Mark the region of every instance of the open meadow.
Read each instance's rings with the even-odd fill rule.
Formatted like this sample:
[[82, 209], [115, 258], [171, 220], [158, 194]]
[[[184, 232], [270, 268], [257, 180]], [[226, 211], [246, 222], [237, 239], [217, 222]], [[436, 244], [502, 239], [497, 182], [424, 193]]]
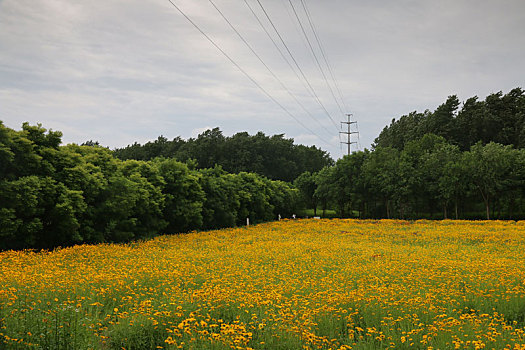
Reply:
[[107, 244], [78, 246], [47, 252], [7, 251], [0, 254], [0, 348], [19, 349], [303, 349], [525, 349], [525, 222], [451, 221], [284, 220], [255, 226], [159, 237], [145, 242], [120, 245]]

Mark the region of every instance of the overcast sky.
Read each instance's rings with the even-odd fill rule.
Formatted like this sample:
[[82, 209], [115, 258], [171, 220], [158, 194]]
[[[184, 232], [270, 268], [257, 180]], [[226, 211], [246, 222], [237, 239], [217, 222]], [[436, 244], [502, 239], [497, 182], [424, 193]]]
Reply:
[[[382, 128], [395, 118], [413, 111], [433, 110], [451, 94], [456, 94], [462, 101], [474, 95], [484, 98], [488, 94], [525, 86], [525, 0], [360, 1], [348, 0], [305, 0], [339, 89], [334, 84], [310, 27], [300, 0], [280, 0], [260, 0], [308, 81], [304, 80], [255, 0], [212, 0], [270, 69], [265, 67], [234, 32], [208, 0], [171, 0], [185, 13], [227, 54], [272, 97], [273, 101], [218, 50], [167, 0], [0, 0], [0, 119], [9, 127], [17, 129], [26, 121], [64, 132], [64, 143], [94, 140], [112, 148], [155, 139], [159, 136], [190, 138], [210, 127], [220, 127], [227, 136], [245, 130], [252, 134], [261, 131], [269, 135], [283, 133], [298, 143], [318, 145], [337, 159], [344, 153], [339, 144], [339, 123], [344, 117], [337, 103], [358, 122], [361, 148], [369, 147]], [[329, 89], [311, 53], [294, 13], [295, 8], [334, 94]], [[288, 65], [245, 3], [251, 6], [294, 69]], [[315, 93], [307, 89], [309, 82]]]

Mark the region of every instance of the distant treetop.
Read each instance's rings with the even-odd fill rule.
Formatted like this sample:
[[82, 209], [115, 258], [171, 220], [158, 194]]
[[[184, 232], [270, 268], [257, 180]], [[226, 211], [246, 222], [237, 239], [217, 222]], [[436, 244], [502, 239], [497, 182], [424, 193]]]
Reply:
[[448, 142], [459, 146], [461, 150], [469, 150], [471, 146], [480, 141], [484, 144], [494, 142], [506, 145], [511, 145], [516, 148], [525, 148], [525, 91], [520, 88], [516, 88], [504, 95], [501, 91], [487, 96], [484, 101], [480, 101], [477, 96], [471, 97], [461, 104], [456, 95], [449, 96], [445, 103], [441, 104], [433, 113], [428, 110], [421, 113], [415, 111], [396, 120], [394, 118], [390, 125], [385, 127], [375, 140], [374, 147], [391, 147], [402, 150], [407, 142], [416, 140], [429, 133], [444, 137]]
[[196, 138], [191, 138], [187, 140], [177, 137], [170, 141], [163, 136], [159, 136], [156, 140], [143, 145], [135, 143], [126, 147], [113, 150], [116, 157], [125, 160], [129, 159], [148, 160], [158, 157], [173, 158], [183, 162], [194, 159], [198, 168], [212, 168], [216, 165], [220, 165], [224, 170], [231, 173], [248, 172], [254, 172], [274, 180], [292, 181], [305, 171], [315, 172], [334, 163], [328, 152], [314, 146], [295, 145], [292, 138], [285, 138], [283, 134], [268, 136], [261, 132], [251, 136], [246, 132], [240, 132], [230, 137], [224, 135], [218, 127], [204, 131]]

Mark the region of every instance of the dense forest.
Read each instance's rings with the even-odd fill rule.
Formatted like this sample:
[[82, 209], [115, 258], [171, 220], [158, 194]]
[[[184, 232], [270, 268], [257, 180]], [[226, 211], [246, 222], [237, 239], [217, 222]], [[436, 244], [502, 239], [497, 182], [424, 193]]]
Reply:
[[306, 171], [315, 172], [320, 170], [324, 167], [333, 165], [333, 161], [327, 152], [313, 146], [295, 145], [293, 139], [287, 139], [282, 135], [267, 136], [261, 132], [251, 136], [246, 132], [241, 132], [229, 137], [224, 136], [218, 127], [201, 133], [198, 137], [187, 140], [177, 137], [170, 141], [161, 135], [157, 140], [141, 145], [137, 143], [123, 148], [114, 150], [114, 155], [120, 159], [150, 160], [160, 156], [167, 158], [174, 158], [183, 162], [190, 160], [196, 161], [196, 167], [200, 169], [213, 168], [217, 163], [226, 171], [231, 173], [248, 172], [257, 173], [270, 179], [291, 182], [299, 175]]
[[252, 223], [276, 219], [279, 215], [290, 216], [295, 209], [298, 193], [290, 184], [280, 181], [274, 181], [257, 174], [244, 172], [229, 174], [217, 166], [207, 169], [194, 169], [194, 162], [184, 163], [168, 158], [156, 158], [150, 161], [122, 160], [115, 158], [111, 150], [98, 146], [60, 145], [62, 133], [55, 131], [48, 131], [40, 126], [23, 125], [21, 132], [5, 127], [0, 121], [0, 249], [45, 248], [83, 243], [122, 242], [153, 236], [160, 233], [177, 233], [191, 230], [227, 227], [244, 224], [249, 217]]
[[316, 173], [305, 172], [295, 180], [296, 187], [300, 189], [304, 203], [311, 208], [336, 207], [339, 216], [353, 216], [379, 218], [503, 218], [508, 219], [525, 218], [525, 93], [517, 87], [504, 96], [501, 92], [489, 95], [484, 101], [478, 101], [477, 97], [469, 98], [459, 110], [460, 104], [456, 96], [451, 96], [433, 112], [411, 113], [385, 127], [377, 138], [371, 151], [356, 152], [337, 161], [334, 167], [327, 167]]
[[82, 243], [125, 242], [161, 234], [244, 225], [248, 217], [252, 223], [290, 216], [302, 207], [313, 209], [316, 216], [334, 208], [340, 217], [416, 219], [420, 218], [525, 219], [525, 92], [517, 87], [505, 95], [501, 92], [489, 95], [483, 102], [474, 97], [461, 104], [456, 96], [451, 96], [434, 111], [414, 112], [395, 120], [380, 133], [371, 150], [357, 151], [334, 162], [326, 152], [314, 147], [298, 145], [281, 135], [267, 136], [260, 132], [253, 136], [243, 132], [226, 138], [217, 127], [187, 141], [177, 138], [169, 142], [164, 136], [143, 145], [136, 144], [112, 151], [91, 141], [81, 145], [61, 145], [61, 133], [24, 123], [20, 132], [9, 128], [0, 121], [0, 249], [45, 248]]
[[390, 147], [379, 147], [372, 151], [355, 152], [337, 161], [335, 166], [325, 168], [317, 173], [304, 173], [295, 180], [296, 187], [300, 189], [303, 198], [310, 208], [336, 207], [339, 216], [358, 216], [364, 218], [402, 218], [406, 219], [429, 218], [462, 218], [466, 219], [485, 218], [495, 218], [510, 219], [525, 218], [525, 149], [517, 149], [492, 142], [485, 145], [478, 143], [462, 153], [458, 146], [448, 143], [443, 137], [431, 134], [427, 134], [420, 139], [408, 142], [403, 150]]

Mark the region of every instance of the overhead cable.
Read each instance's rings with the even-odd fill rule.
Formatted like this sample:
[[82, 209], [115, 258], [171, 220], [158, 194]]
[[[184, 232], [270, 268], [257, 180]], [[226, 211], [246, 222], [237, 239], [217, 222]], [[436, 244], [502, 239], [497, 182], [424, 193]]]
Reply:
[[263, 60], [260, 56], [247, 41], [239, 32], [216, 5], [212, 0], [208, 0], [217, 11], [242, 41], [257, 58], [263, 65], [267, 70], [280, 84], [287, 92], [306, 113], [316, 122], [323, 128], [324, 128], [326, 132], [331, 133], [331, 132], [327, 130], [325, 126], [320, 123], [319, 120], [314, 117], [304, 106], [297, 98], [288, 88], [278, 77]]
[[303, 25], [293, 4], [291, 0], [288, 0], [292, 8], [294, 14], [300, 26], [302, 32], [307, 42], [311, 52], [318, 67], [332, 96], [342, 115], [344, 115], [345, 114], [334, 93], [332, 88], [329, 83], [327, 78], [316, 54], [305, 30]]
[[313, 95], [316, 100], [320, 105], [328, 117], [332, 122], [336, 129], [338, 129], [338, 124], [334, 120], [326, 108], [320, 100], [317, 94], [304, 73], [291, 51], [273, 22], [270, 17], [260, 0], [256, 0], [266, 17], [270, 23], [274, 31], [275, 31], [281, 42], [292, 59], [295, 65], [301, 74], [301, 75], [306, 82], [310, 89]]
[[265, 89], [253, 78], [241, 67], [210, 37], [187, 15], [171, 0], [167, 1], [180, 13], [185, 17], [187, 21], [191, 23], [213, 46], [217, 49], [240, 71], [270, 99], [276, 104], [287, 114], [291, 117], [299, 124], [304, 128], [310, 132], [315, 135], [321, 140], [327, 144], [331, 146], [331, 144], [312, 130], [305, 125], [297, 118], [285, 107], [280, 103]]
[[317, 31], [313, 22], [307, 5], [305, 0], [301, 0], [301, 3], [306, 14], [309, 23], [318, 45], [321, 53], [335, 86], [338, 93], [340, 99], [346, 111], [348, 111], [348, 108], [343, 97], [337, 80], [334, 74], [330, 63], [326, 55], [320, 38], [317, 33]]

